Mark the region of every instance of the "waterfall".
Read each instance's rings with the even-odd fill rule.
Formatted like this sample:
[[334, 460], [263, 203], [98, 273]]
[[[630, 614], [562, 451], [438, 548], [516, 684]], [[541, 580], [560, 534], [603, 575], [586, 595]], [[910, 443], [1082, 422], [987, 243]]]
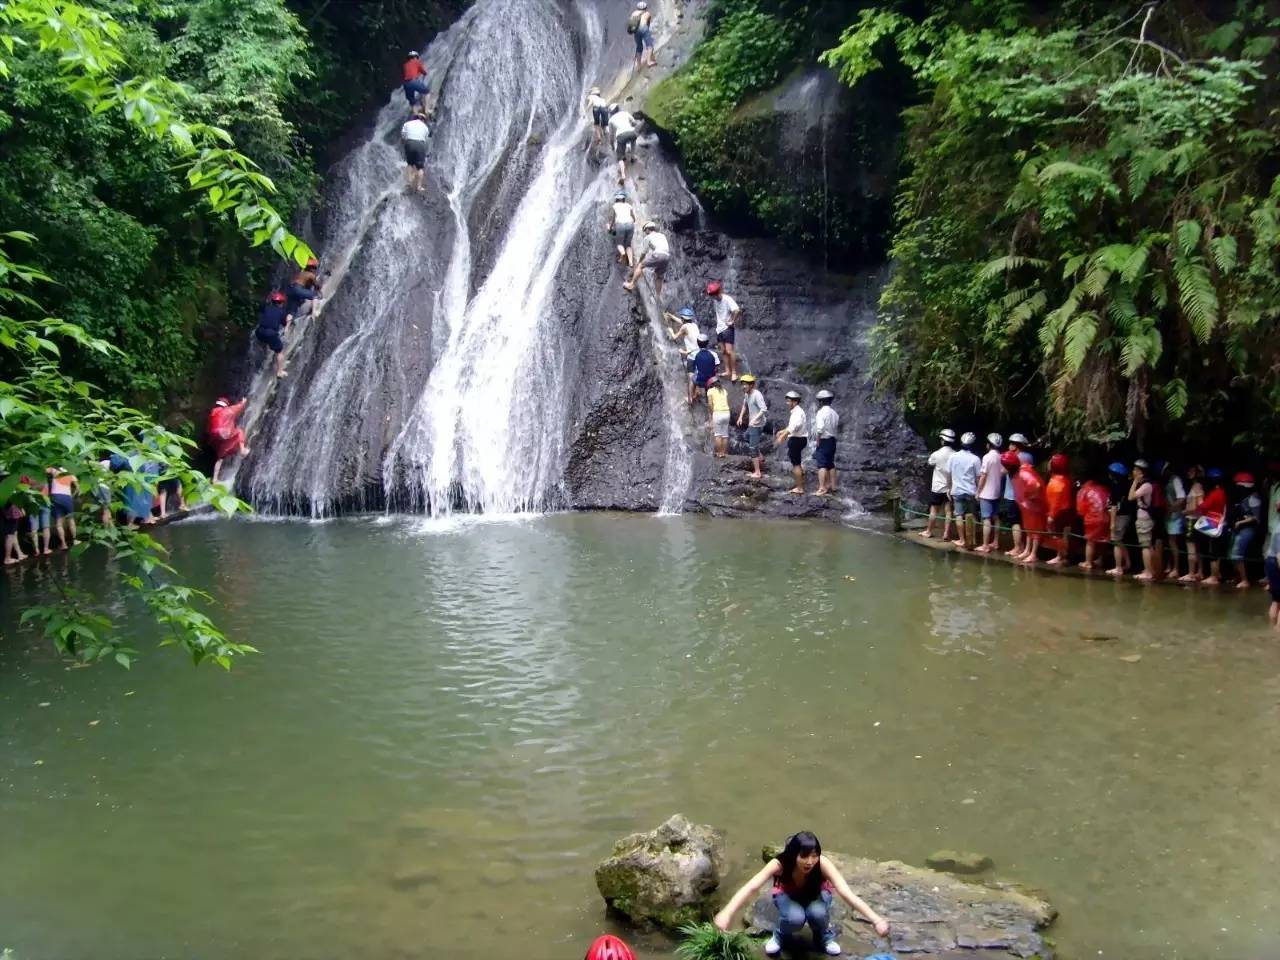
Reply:
[[426, 194], [406, 193], [398, 133], [407, 111], [399, 89], [379, 114], [369, 138], [339, 166], [325, 193], [331, 203], [321, 227], [326, 264], [332, 270], [321, 315], [291, 331], [290, 372], [267, 405], [272, 378], [260, 372], [253, 388], [252, 453], [237, 486], [259, 509], [323, 516], [343, 509], [380, 507], [441, 513], [456, 509], [500, 513], [544, 510], [560, 504], [579, 356], [583, 311], [565, 302], [564, 285], [582, 282], [568, 272], [588, 227], [595, 235], [611, 192], [611, 165], [586, 162], [583, 105], [591, 80], [623, 67], [625, 60], [605, 42], [609, 27], [590, 0], [480, 0], [423, 55], [439, 103], [428, 157]]

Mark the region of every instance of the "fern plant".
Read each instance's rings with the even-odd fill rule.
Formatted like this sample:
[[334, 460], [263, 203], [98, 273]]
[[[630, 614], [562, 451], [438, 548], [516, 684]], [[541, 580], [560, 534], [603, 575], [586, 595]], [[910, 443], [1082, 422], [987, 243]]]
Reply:
[[684, 939], [676, 948], [675, 953], [679, 960], [755, 960], [758, 950], [754, 941], [743, 931], [723, 932], [711, 922], [684, 925], [680, 931]]

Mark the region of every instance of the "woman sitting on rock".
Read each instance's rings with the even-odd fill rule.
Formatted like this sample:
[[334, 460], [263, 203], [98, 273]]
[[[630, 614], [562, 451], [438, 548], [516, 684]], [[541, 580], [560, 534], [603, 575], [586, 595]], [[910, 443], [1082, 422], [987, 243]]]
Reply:
[[772, 879], [772, 898], [779, 915], [777, 926], [764, 948], [767, 956], [778, 956], [787, 937], [798, 932], [808, 922], [816, 944], [821, 943], [827, 955], [838, 956], [841, 950], [829, 921], [833, 891], [874, 926], [877, 936], [888, 936], [889, 924], [853, 892], [835, 865], [822, 855], [821, 844], [813, 832], [801, 831], [788, 838], [782, 851], [736, 892], [714, 919], [716, 926], [727, 931], [738, 911]]

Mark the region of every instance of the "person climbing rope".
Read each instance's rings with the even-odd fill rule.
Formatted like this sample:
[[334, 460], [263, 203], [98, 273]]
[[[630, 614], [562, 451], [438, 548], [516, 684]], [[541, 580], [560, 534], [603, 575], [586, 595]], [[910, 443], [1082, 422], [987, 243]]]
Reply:
[[626, 170], [626, 162], [628, 158], [634, 160], [634, 145], [638, 136], [638, 127], [634, 116], [615, 103], [609, 106], [610, 119], [608, 125], [610, 141], [619, 170], [618, 181], [620, 185], [625, 184]]
[[805, 481], [802, 463], [803, 452], [808, 442], [808, 425], [806, 413], [801, 403], [801, 396], [796, 390], [790, 390], [785, 395], [789, 411], [788, 425], [775, 435], [775, 445], [780, 445], [786, 439], [788, 457], [792, 466], [792, 470], [795, 486], [788, 493], [804, 495], [805, 491]]
[[210, 413], [208, 423], [208, 434], [213, 443], [215, 458], [212, 476], [213, 482], [218, 482], [222, 465], [227, 458], [240, 454], [247, 456], [251, 451], [247, 445], [244, 431], [237, 426], [237, 419], [247, 405], [247, 397], [234, 405], [225, 397], [219, 397]]
[[817, 441], [814, 458], [818, 471], [818, 487], [815, 494], [822, 496], [834, 493], [836, 489], [835, 453], [839, 426], [839, 416], [831, 405], [834, 398], [830, 390], [822, 389], [816, 395], [818, 409], [814, 417], [814, 431]]
[[286, 374], [283, 356], [284, 345], [281, 334], [286, 327], [288, 314], [285, 304], [286, 299], [284, 293], [278, 290], [271, 293], [268, 302], [264, 304], [260, 313], [255, 334], [257, 341], [267, 346], [274, 354], [275, 376], [282, 379]]
[[636, 217], [634, 209], [625, 192], [620, 191], [615, 194], [607, 226], [609, 233], [613, 236], [617, 252], [618, 263], [625, 263], [629, 267], [634, 267], [634, 257], [632, 247]]
[[787, 838], [783, 849], [733, 895], [723, 909], [714, 916], [714, 925], [723, 931], [729, 930], [735, 915], [772, 880], [772, 899], [778, 911], [778, 923], [763, 949], [767, 957], [777, 957], [782, 951], [788, 939], [808, 924], [812, 932], [815, 948], [820, 947], [828, 956], [838, 956], [842, 951], [836, 939], [837, 929], [830, 924], [830, 909], [834, 893], [870, 923], [878, 936], [888, 937], [890, 924], [850, 889], [846, 880], [833, 862], [823, 855], [820, 840], [810, 831], [800, 831]]
[[670, 257], [669, 240], [659, 230], [655, 221], [648, 221], [641, 227], [647, 246], [646, 254], [635, 267], [629, 280], [623, 284], [624, 290], [633, 291], [643, 271], [647, 268], [652, 272], [656, 297], [661, 305], [663, 282]]
[[725, 357], [725, 365], [731, 381], [738, 381], [736, 354], [736, 323], [742, 311], [735, 300], [724, 291], [721, 281], [715, 280], [708, 283], [706, 287], [706, 294], [713, 300], [716, 320], [716, 340]]
[[404, 94], [411, 108], [424, 101], [430, 89], [427, 79], [427, 68], [420, 58], [419, 51], [411, 50], [403, 67], [403, 88]]
[[424, 191], [423, 182], [429, 132], [428, 125], [420, 114], [416, 112], [402, 125], [401, 134], [406, 164], [407, 186], [419, 192]]
[[587, 110], [592, 120], [594, 138], [593, 145], [598, 146], [603, 142], [603, 138], [608, 126], [610, 118], [607, 101], [603, 98], [600, 87], [596, 86], [591, 88], [586, 103]]

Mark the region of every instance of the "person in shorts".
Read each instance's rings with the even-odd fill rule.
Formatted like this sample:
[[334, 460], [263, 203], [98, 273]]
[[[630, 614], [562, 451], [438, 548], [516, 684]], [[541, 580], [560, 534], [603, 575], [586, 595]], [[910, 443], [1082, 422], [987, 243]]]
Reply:
[[718, 376], [712, 376], [707, 381], [706, 392], [709, 415], [708, 427], [713, 436], [714, 456], [718, 458], [725, 458], [728, 454], [728, 445], [731, 410], [727, 391]]
[[699, 348], [690, 359], [691, 381], [689, 399], [690, 406], [697, 401], [700, 391], [705, 392], [709, 384], [718, 374], [720, 361], [718, 355], [709, 348], [709, 339], [704, 335], [699, 335], [698, 340]]
[[986, 436], [987, 449], [981, 461], [978, 485], [979, 506], [983, 532], [983, 542], [974, 552], [989, 553], [999, 548], [999, 522], [998, 517], [1004, 480], [1004, 472], [999, 463], [1000, 449], [1004, 443], [1001, 434], [992, 432]]
[[626, 176], [626, 163], [628, 159], [634, 160], [634, 147], [638, 137], [638, 126], [634, 116], [615, 103], [609, 106], [610, 119], [608, 125], [608, 131], [615, 158], [618, 164], [618, 184], [623, 186]]
[[642, 227], [642, 231], [646, 245], [646, 254], [636, 265], [629, 280], [623, 284], [624, 289], [632, 291], [644, 270], [649, 269], [653, 276], [655, 291], [660, 307], [664, 279], [670, 257], [670, 248], [668, 239], [659, 231], [655, 221], [646, 221]]
[[608, 105], [598, 86], [594, 86], [590, 90], [587, 100], [587, 109], [592, 120], [594, 136], [593, 144], [597, 146], [601, 144], [608, 127], [609, 117]]
[[275, 376], [282, 379], [286, 374], [283, 358], [284, 344], [281, 335], [288, 322], [285, 293], [277, 290], [272, 292], [261, 310], [255, 332], [255, 339], [269, 348], [274, 353]]
[[807, 416], [801, 402], [800, 394], [793, 390], [785, 394], [789, 412], [788, 426], [777, 432], [774, 443], [780, 446], [785, 439], [787, 446], [787, 454], [792, 467], [792, 471], [795, 484], [789, 493], [799, 495], [805, 494], [805, 482], [802, 461], [803, 452], [808, 442], [808, 427]]
[[822, 389], [816, 395], [818, 407], [814, 417], [812, 430], [816, 443], [814, 459], [818, 474], [818, 487], [815, 495], [824, 496], [835, 492], [837, 475], [835, 467], [835, 459], [839, 421], [839, 416], [831, 405], [834, 398], [832, 393], [826, 389]]
[[1237, 589], [1247, 589], [1250, 585], [1246, 563], [1250, 548], [1260, 529], [1264, 529], [1262, 500], [1255, 489], [1255, 481], [1252, 473], [1240, 472], [1233, 477], [1233, 483], [1237, 490], [1237, 499], [1230, 514], [1231, 526], [1231, 537], [1229, 557], [1237, 569]]
[[614, 240], [617, 253], [617, 261], [631, 267], [635, 266], [632, 247], [636, 218], [634, 208], [625, 192], [620, 191], [615, 194], [607, 224], [607, 228]]
[[74, 498], [78, 488], [78, 479], [63, 468], [48, 470], [50, 505], [53, 526], [57, 532], [60, 549], [66, 550], [76, 545], [78, 541], [74, 514], [75, 506]]
[[1154, 543], [1155, 519], [1153, 515], [1153, 485], [1150, 480], [1151, 467], [1146, 460], [1139, 459], [1134, 462], [1128, 499], [1134, 503], [1133, 526], [1141, 552], [1143, 563], [1143, 572], [1134, 575], [1134, 580], [1149, 581], [1155, 578]]
[[974, 546], [978, 483], [981, 470], [981, 461], [973, 449], [977, 443], [976, 434], [967, 431], [961, 438], [961, 449], [955, 452], [949, 460], [950, 490], [958, 536], [951, 543], [962, 549], [968, 549]]
[[1280, 630], [1280, 524], [1272, 525], [1264, 553], [1264, 571], [1270, 598], [1269, 620], [1274, 629]]
[[1108, 468], [1111, 522], [1111, 540], [1115, 564], [1105, 572], [1116, 577], [1127, 575], [1130, 564], [1127, 541], [1136, 511], [1136, 502], [1129, 497], [1130, 487], [1129, 468], [1120, 462], [1113, 462]]
[[734, 298], [724, 292], [722, 283], [716, 279], [707, 284], [706, 293], [714, 303], [717, 344], [724, 355], [726, 368], [731, 381], [738, 381], [736, 353], [736, 325], [742, 311]]
[[932, 538], [934, 534], [934, 526], [940, 511], [945, 511], [942, 535], [942, 539], [948, 539], [953, 517], [950, 495], [950, 479], [949, 468], [950, 460], [956, 451], [952, 445], [956, 439], [955, 431], [947, 427], [938, 434], [943, 444], [929, 455], [928, 465], [932, 467], [931, 487], [928, 518], [925, 529], [919, 534], [925, 538]]
[[0, 507], [0, 519], [3, 531], [3, 565], [12, 565], [26, 560], [27, 556], [22, 552], [19, 537], [25, 515], [23, 510], [13, 502], [9, 502]]
[[756, 385], [756, 377], [751, 374], [746, 374], [739, 378], [745, 389], [742, 407], [738, 419], [738, 426], [747, 428], [747, 445], [752, 457], [753, 469], [751, 477], [755, 479], [762, 478], [763, 455], [762, 450], [763, 430], [766, 422], [767, 406], [762, 394]]
[[406, 165], [407, 186], [421, 193], [424, 188], [423, 184], [429, 129], [425, 119], [415, 111], [400, 129]]

